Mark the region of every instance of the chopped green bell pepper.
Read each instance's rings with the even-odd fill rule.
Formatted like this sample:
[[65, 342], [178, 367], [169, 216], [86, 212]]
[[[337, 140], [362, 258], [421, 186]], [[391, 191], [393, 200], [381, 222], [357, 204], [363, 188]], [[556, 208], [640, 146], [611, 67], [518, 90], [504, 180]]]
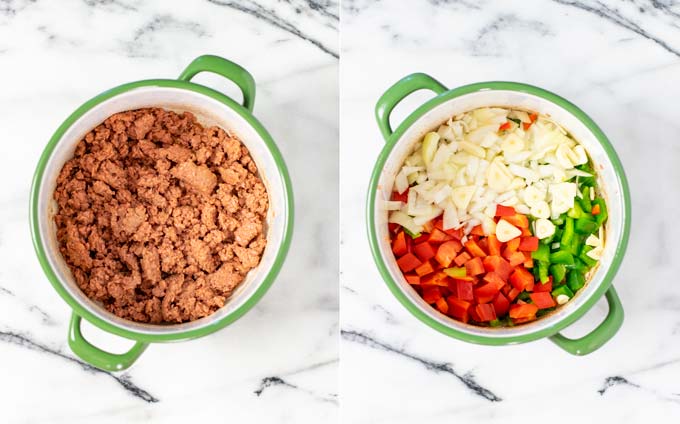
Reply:
[[551, 295], [555, 298], [560, 295], [565, 295], [569, 297], [571, 299], [574, 295], [573, 291], [567, 286], [569, 285], [562, 285], [552, 290]]
[[599, 226], [596, 221], [591, 217], [593, 216], [589, 214], [585, 214], [579, 218], [575, 221], [574, 228], [575, 232], [580, 234], [587, 235], [591, 234], [597, 230]]
[[583, 274], [575, 270], [571, 270], [568, 274], [567, 279], [567, 286], [574, 292], [575, 292], [582, 288], [585, 284], [585, 278]]
[[608, 217], [607, 207], [606, 206], [605, 201], [601, 198], [596, 198], [593, 202], [594, 206], [596, 204], [600, 206], [600, 212], [599, 214], [594, 216], [598, 228], [605, 222]]
[[563, 232], [560, 241], [561, 245], [570, 245], [574, 235], [574, 218], [567, 217], [565, 221]]
[[464, 267], [452, 267], [450, 268], [444, 269], [443, 272], [450, 277], [455, 278], [465, 277], [467, 274], [466, 268]]
[[549, 266], [547, 262], [539, 261], [537, 266], [538, 270], [538, 277], [541, 283], [547, 283], [549, 279], [548, 272], [548, 268]]
[[560, 283], [565, 279], [566, 275], [566, 266], [563, 264], [552, 264], [549, 269], [550, 273], [553, 277], [553, 284], [556, 285]]
[[592, 189], [586, 185], [581, 192], [583, 197], [579, 200], [582, 209], [585, 213], [589, 213], [592, 209], [592, 205], [590, 197], [590, 192]]
[[535, 259], [541, 262], [549, 262], [550, 250], [549, 246], [545, 244], [539, 243], [538, 249], [535, 251], [531, 253], [532, 260], [533, 259]]
[[572, 254], [567, 251], [561, 250], [550, 254], [550, 263], [555, 264], [565, 264], [565, 265], [574, 263], [574, 258]]

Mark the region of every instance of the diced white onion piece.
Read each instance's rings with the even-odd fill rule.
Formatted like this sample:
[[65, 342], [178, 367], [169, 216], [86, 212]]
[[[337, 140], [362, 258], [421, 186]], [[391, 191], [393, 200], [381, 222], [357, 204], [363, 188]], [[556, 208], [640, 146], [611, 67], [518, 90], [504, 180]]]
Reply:
[[575, 166], [576, 165], [580, 165], [584, 164], [588, 162], [588, 159], [587, 154], [583, 146], [579, 145], [578, 145], [573, 148], [573, 152], [575, 155], [576, 161], [574, 161]]
[[388, 222], [398, 224], [405, 228], [414, 234], [420, 233], [422, 230], [422, 226], [415, 224], [413, 218], [406, 214], [402, 212], [398, 211], [393, 211], [389, 217]]
[[440, 138], [439, 134], [435, 132], [430, 132], [425, 135], [423, 140], [422, 153], [423, 160], [426, 166], [430, 164], [434, 156], [437, 149]]
[[384, 201], [384, 209], [388, 211], [400, 210], [404, 204], [403, 202], [399, 201], [392, 201], [386, 200], [388, 201]]
[[556, 155], [557, 161], [563, 169], [570, 169], [574, 167], [574, 165], [569, 158], [572, 153], [570, 148], [567, 145], [563, 144], [558, 147], [556, 151]]
[[527, 205], [521, 204], [517, 204], [519, 205], [515, 205], [514, 207], [517, 213], [518, 213], [526, 215], [530, 214], [530, 209]]
[[461, 141], [459, 144], [460, 148], [464, 151], [472, 155], [476, 156], [480, 158], [484, 158], [486, 154], [485, 150], [481, 147], [472, 143], [465, 141]]
[[562, 245], [558, 242], [554, 243], [551, 244], [551, 249], [559, 249], [560, 245]]
[[484, 216], [482, 220], [482, 227], [484, 234], [488, 236], [488, 235], [495, 234], [496, 232], [496, 226], [497, 226], [495, 222], [492, 218], [485, 215]]
[[465, 210], [468, 206], [472, 197], [476, 190], [476, 186], [464, 186], [462, 187], [457, 187], [452, 190], [452, 198], [455, 205], [459, 210]]
[[395, 187], [396, 191], [400, 194], [402, 194], [408, 189], [409, 185], [408, 180], [406, 174], [402, 171], [401, 171], [396, 175], [395, 180]]
[[455, 205], [450, 202], [449, 203], [444, 210], [443, 219], [443, 229], [446, 230], [460, 227], [460, 223]]

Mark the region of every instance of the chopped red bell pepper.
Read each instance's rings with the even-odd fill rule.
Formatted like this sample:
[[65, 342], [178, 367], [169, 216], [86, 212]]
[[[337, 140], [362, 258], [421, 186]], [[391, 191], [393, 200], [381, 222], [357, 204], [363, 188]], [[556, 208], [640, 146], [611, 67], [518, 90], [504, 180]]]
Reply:
[[532, 123], [523, 123], [523, 127], [524, 131], [526, 131], [531, 127]]
[[502, 294], [504, 293], [499, 292], [492, 302], [495, 311], [498, 316], [504, 316], [508, 312], [510, 304], [509, 300]]
[[395, 238], [392, 244], [392, 251], [396, 257], [401, 257], [407, 253], [407, 245], [404, 231], [400, 231]]
[[522, 237], [519, 245], [518, 250], [532, 252], [538, 250], [539, 240], [538, 238], [533, 236], [528, 236], [530, 237]]
[[465, 263], [466, 271], [468, 276], [474, 276], [482, 274], [485, 272], [485, 269], [481, 258], [476, 257]]
[[474, 299], [473, 292], [473, 283], [468, 281], [459, 280], [455, 280], [456, 287], [455, 294], [458, 298], [462, 300], [471, 301]]
[[435, 257], [436, 250], [430, 243], [425, 242], [423, 243], [419, 243], [414, 245], [413, 252], [421, 261], [427, 261]]
[[469, 253], [473, 256], [482, 258], [487, 256], [486, 251], [485, 253], [475, 240], [471, 239], [465, 243], [465, 246]]
[[517, 213], [513, 207], [500, 205], [501, 204], [497, 204], [496, 209], [495, 216], [498, 217], [513, 216]]
[[507, 259], [511, 267], [515, 267], [519, 265], [524, 263], [526, 259], [523, 253], [518, 251], [512, 253]]
[[528, 304], [524, 303], [525, 304], [514, 304], [510, 306], [509, 313], [510, 317], [514, 319], [523, 319], [534, 318], [538, 309], [537, 305], [532, 304]]
[[421, 276], [420, 286], [433, 286], [448, 287], [448, 277], [445, 273], [441, 272], [435, 272], [422, 277]]
[[512, 225], [521, 229], [527, 229], [529, 228], [529, 224], [528, 217], [525, 215], [520, 214], [516, 214], [511, 216], [506, 216], [502, 218]]
[[593, 215], [599, 215], [601, 212], [601, 208], [599, 204], [596, 204], [592, 206], [591, 213]]
[[493, 256], [488, 256], [483, 260], [484, 267], [487, 272], [494, 272], [498, 275], [505, 281], [507, 280], [513, 270], [512, 266], [503, 258], [494, 254]]
[[449, 315], [465, 323], [467, 323], [469, 319], [469, 311], [471, 304], [470, 302], [456, 298], [455, 296], [448, 296], [447, 300], [449, 307]]
[[552, 280], [552, 276], [549, 276], [548, 282], [544, 283], [536, 282], [534, 286], [534, 292], [552, 292], [552, 288], [553, 284]]
[[499, 256], [501, 255], [502, 243], [497, 239], [496, 235], [492, 234], [488, 236], [487, 240], [488, 252], [489, 250], [489, 255], [494, 256]]
[[452, 237], [447, 234], [439, 229], [435, 228], [430, 234], [428, 241], [429, 243], [436, 244], [440, 244], [444, 242], [448, 241], [452, 239]]
[[404, 273], [409, 272], [420, 266], [422, 262], [414, 255], [411, 253], [407, 253], [399, 259], [397, 261], [398, 266]]
[[505, 131], [510, 129], [511, 127], [511, 123], [510, 121], [506, 121], [506, 122], [500, 125], [499, 127], [499, 131]]
[[442, 297], [440, 297], [436, 302], [436, 306], [437, 308], [441, 313], [446, 315], [448, 313], [448, 309], [449, 309], [447, 301]]
[[437, 252], [435, 256], [436, 261], [444, 268], [448, 268], [456, 257], [459, 251], [462, 250], [462, 246], [460, 242], [456, 240], [450, 240], [443, 243], [438, 247]]
[[493, 305], [487, 304], [480, 304], [476, 306], [475, 311], [479, 318], [479, 322], [488, 322], [496, 319], [497, 317]]
[[469, 254], [469, 253], [465, 251], [461, 253], [454, 259], [454, 263], [458, 266], [462, 266], [473, 257]]
[[512, 285], [521, 292], [531, 285], [532, 285], [534, 281], [534, 277], [531, 273], [521, 266], [517, 266], [511, 275], [509, 280]]
[[420, 278], [418, 275], [406, 274], [404, 276], [407, 282], [412, 285], [419, 285], [420, 283]]
[[538, 309], [544, 309], [554, 307], [556, 304], [554, 300], [549, 292], [535, 292], [530, 294], [531, 299]]
[[481, 225], [476, 225], [478, 226], [473, 227], [470, 234], [478, 236], [483, 236], [485, 235]]
[[534, 123], [538, 118], [538, 114], [534, 113], [530, 113], [532, 114], [529, 114], [529, 117], [532, 123]]
[[423, 300], [429, 304], [431, 304], [435, 303], [438, 299], [442, 297], [442, 295], [439, 287], [435, 286], [430, 286], [425, 288], [424, 287], [422, 298], [423, 296]]
[[434, 272], [434, 268], [431, 263], [428, 259], [428, 261], [424, 261], [421, 265], [416, 268], [415, 267], [415, 272], [418, 276], [422, 277], [423, 276], [431, 273]]

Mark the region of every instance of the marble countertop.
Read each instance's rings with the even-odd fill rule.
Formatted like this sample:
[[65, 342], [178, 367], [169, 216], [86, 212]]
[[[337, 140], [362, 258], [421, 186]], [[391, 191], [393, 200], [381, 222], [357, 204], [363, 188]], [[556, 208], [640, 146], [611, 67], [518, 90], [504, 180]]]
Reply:
[[[680, 417], [680, 288], [680, 257], [673, 247], [680, 234], [675, 215], [680, 205], [679, 97], [680, 93], [680, 2], [668, 0], [650, 1], [530, 0], [518, 1], [416, 0], [409, 2], [347, 0], [342, 3], [342, 41], [340, 73], [341, 133], [341, 385], [343, 422], [358, 423], [456, 422], [461, 423], [594, 422], [642, 423], [659, 421], [676, 423]], [[489, 347], [468, 344], [437, 333], [409, 314], [388, 291], [372, 260], [365, 231], [364, 207], [371, 170], [383, 143], [372, 113], [377, 98], [394, 82], [412, 72], [426, 72], [450, 87], [487, 80], [510, 80], [526, 82], [556, 92], [580, 106], [605, 130], [624, 164], [632, 191], [633, 227], [627, 254], [614, 283], [624, 305], [626, 319], [619, 333], [601, 349], [586, 357], [571, 356], [546, 339], [517, 346]], [[603, 300], [564, 334], [574, 337], [584, 334], [600, 322], [607, 310]], [[417, 93], [396, 108], [392, 123], [399, 122], [432, 94]]]
[[[337, 222], [338, 172], [338, 3], [332, 0], [321, 4], [298, 0], [285, 2], [212, 0], [185, 2], [124, 0], [0, 0], [0, 151], [6, 162], [0, 169], [0, 315], [0, 423], [195, 422], [224, 417], [235, 422], [333, 422], [338, 415], [338, 286], [338, 234], [326, 222]], [[258, 90], [254, 113], [276, 140], [290, 168], [296, 200], [296, 233], [285, 265], [275, 284], [253, 310], [234, 324], [210, 336], [189, 342], [151, 345], [133, 368], [121, 374], [102, 373], [73, 356], [66, 341], [70, 310], [49, 284], [34, 255], [28, 227], [28, 191], [38, 157], [55, 128], [80, 104], [105, 89], [133, 80], [176, 77], [192, 59], [202, 54], [217, 54], [238, 62], [254, 75]], [[121, 349], [131, 345], [90, 326], [83, 331], [99, 345]], [[198, 81], [235, 95], [235, 88], [218, 77], [201, 74]]]

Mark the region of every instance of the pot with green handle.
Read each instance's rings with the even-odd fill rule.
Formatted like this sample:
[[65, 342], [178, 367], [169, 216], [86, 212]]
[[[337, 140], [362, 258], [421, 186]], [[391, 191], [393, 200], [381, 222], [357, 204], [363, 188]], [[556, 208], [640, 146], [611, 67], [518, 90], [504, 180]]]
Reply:
[[[367, 203], [367, 221], [369, 241], [375, 262], [389, 289], [405, 308], [427, 325], [449, 336], [468, 342], [490, 345], [501, 345], [527, 342], [547, 337], [567, 352], [577, 355], [586, 355], [601, 347], [615, 335], [623, 321], [623, 309], [612, 283], [623, 258], [629, 237], [631, 213], [629, 188], [621, 163], [607, 137], [591, 118], [575, 105], [551, 92], [526, 84], [511, 82], [485, 82], [472, 84], [449, 90], [427, 74], [417, 73], [403, 78], [385, 92], [376, 104], [376, 120], [386, 143], [377, 160], [370, 182]], [[405, 159], [412, 151], [413, 145], [429, 131], [434, 131], [451, 117], [477, 108], [490, 106], [516, 108], [533, 111], [550, 116], [572, 134], [587, 150], [597, 170], [599, 184], [605, 196], [609, 214], [605, 232], [606, 236], [605, 248], [599, 265], [590, 277], [588, 283], [573, 299], [553, 313], [529, 323], [512, 327], [495, 328], [470, 325], [453, 319], [440, 313], [425, 302], [405, 280], [391, 251], [387, 222], [388, 212], [381, 206], [390, 199], [395, 177]], [[567, 338], [560, 332], [583, 316], [602, 296], [606, 296], [609, 312], [600, 325], [588, 334], [578, 339]], [[390, 123], [390, 115], [395, 106], [412, 93], [419, 90], [430, 90], [434, 97], [419, 107], [394, 129]]]
[[[34, 247], [40, 263], [48, 279], [59, 294], [73, 310], [68, 337], [69, 344], [74, 353], [89, 364], [108, 371], [119, 371], [130, 367], [140, 356], [150, 343], [186, 340], [211, 334], [240, 318], [259, 301], [274, 281], [283, 263], [291, 242], [293, 217], [293, 199], [291, 183], [285, 163], [274, 141], [259, 121], [252, 114], [255, 96], [255, 84], [251, 75], [239, 65], [217, 56], [201, 56], [190, 63], [177, 79], [156, 79], [133, 82], [116, 87], [98, 95], [85, 103], [68, 117], [51, 138], [41, 156], [34, 175], [30, 198], [30, 225]], [[115, 113], [147, 107], [160, 107], [168, 110], [192, 112], [203, 125], [217, 125], [237, 135], [250, 152], [268, 192], [269, 202], [266, 230], [267, 244], [259, 265], [250, 271], [222, 308], [209, 316], [187, 323], [167, 325], [145, 324], [119, 318], [85, 295], [78, 287], [59, 250], [53, 218], [57, 207], [53, 197], [57, 176], [66, 161], [72, 157], [77, 144], [85, 134]], [[91, 344], [83, 337], [80, 327], [83, 318], [103, 330], [137, 342], [127, 353], [113, 354]], [[217, 74], [235, 83], [243, 94], [242, 104], [213, 89], [191, 82], [192, 78], [201, 71]]]

